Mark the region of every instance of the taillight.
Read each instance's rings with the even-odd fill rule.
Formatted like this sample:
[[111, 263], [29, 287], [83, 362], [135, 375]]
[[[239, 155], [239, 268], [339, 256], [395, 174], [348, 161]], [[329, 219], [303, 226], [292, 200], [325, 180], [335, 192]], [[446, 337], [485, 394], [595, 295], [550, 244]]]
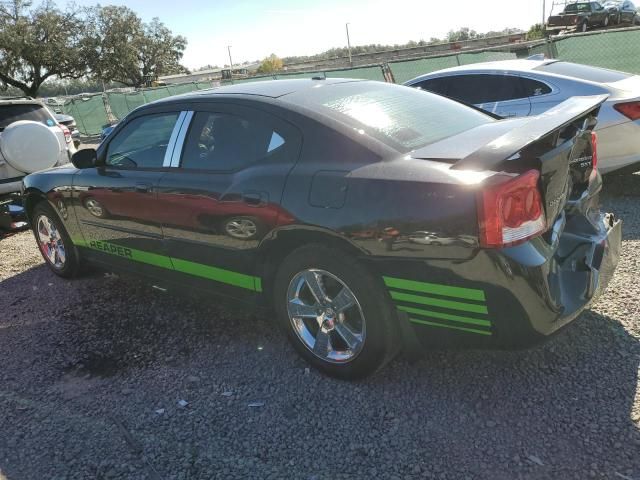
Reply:
[[71, 133], [69, 129], [64, 125], [58, 124], [59, 127], [63, 132], [65, 139], [66, 143], [71, 143], [72, 139]]
[[538, 183], [540, 175], [537, 170], [530, 170], [516, 177], [505, 177], [499, 182], [486, 186], [484, 190], [479, 193], [478, 204], [478, 214], [480, 238], [481, 247], [494, 248], [509, 246], [523, 242], [544, 232], [546, 227], [546, 223], [542, 197], [538, 187]]
[[592, 158], [592, 166], [593, 170], [597, 169], [598, 158], [597, 149], [597, 133], [591, 131]]
[[632, 102], [628, 102], [615, 104], [614, 107], [616, 110], [628, 118], [633, 121], [640, 119], [640, 101], [634, 101]]

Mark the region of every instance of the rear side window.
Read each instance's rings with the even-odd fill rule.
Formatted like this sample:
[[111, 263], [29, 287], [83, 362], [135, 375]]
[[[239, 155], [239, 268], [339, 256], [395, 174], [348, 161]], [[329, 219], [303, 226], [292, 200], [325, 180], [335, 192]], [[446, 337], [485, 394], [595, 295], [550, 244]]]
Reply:
[[283, 153], [287, 145], [284, 135], [275, 130], [273, 126], [261, 119], [244, 117], [223, 113], [197, 112], [193, 119], [186, 139], [181, 162], [181, 167], [187, 169], [199, 169], [221, 171], [235, 171], [245, 168], [254, 163], [267, 160]]
[[546, 84], [542, 82], [528, 78], [521, 78], [521, 83], [523, 90], [524, 94], [528, 97], [534, 97], [544, 95], [551, 93], [552, 89]]
[[469, 104], [481, 104], [519, 99], [527, 97], [522, 88], [520, 77], [508, 75], [474, 74], [468, 75], [461, 75], [449, 77], [449, 85], [448, 96]]
[[591, 66], [559, 61], [538, 66], [533, 69], [546, 72], [575, 78], [583, 80], [601, 83], [611, 83], [627, 79], [633, 75], [630, 74]]
[[0, 131], [16, 121], [23, 120], [27, 120], [39, 122], [49, 126], [55, 125], [56, 123], [48, 112], [43, 106], [35, 104], [9, 104], [5, 105], [0, 105]]
[[577, 3], [575, 4], [567, 5], [565, 9], [566, 14], [567, 13], [587, 12], [591, 12], [591, 7], [590, 3]]
[[400, 152], [407, 152], [494, 120], [489, 116], [446, 98], [413, 88], [377, 82], [346, 82], [310, 91], [304, 90], [304, 101], [328, 109], [342, 121], [361, 134], [370, 135]]
[[166, 150], [179, 113], [175, 113], [168, 113], [148, 115], [136, 118], [123, 127], [110, 142], [107, 148], [107, 155], [106, 164], [111, 166], [127, 168], [162, 168]]

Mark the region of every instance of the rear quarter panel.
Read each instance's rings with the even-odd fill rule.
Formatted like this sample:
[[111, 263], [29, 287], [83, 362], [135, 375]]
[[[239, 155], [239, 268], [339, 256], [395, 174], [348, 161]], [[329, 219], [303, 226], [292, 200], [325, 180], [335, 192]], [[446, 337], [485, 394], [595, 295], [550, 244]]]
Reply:
[[295, 218], [295, 223], [286, 228], [312, 227], [338, 235], [359, 249], [365, 255], [422, 258], [469, 258], [477, 247], [477, 225], [475, 191], [472, 183], [465, 184], [464, 173], [450, 172], [445, 163], [396, 157], [388, 158], [351, 139], [326, 128], [319, 127], [312, 136], [305, 136], [301, 159], [289, 175], [283, 195], [282, 207]]

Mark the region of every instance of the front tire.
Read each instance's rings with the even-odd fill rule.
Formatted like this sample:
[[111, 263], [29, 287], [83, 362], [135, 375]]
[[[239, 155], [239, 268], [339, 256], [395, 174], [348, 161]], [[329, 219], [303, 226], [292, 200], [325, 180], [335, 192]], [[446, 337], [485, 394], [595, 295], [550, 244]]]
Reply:
[[80, 269], [80, 261], [78, 253], [60, 219], [54, 210], [50, 205], [43, 201], [37, 204], [34, 209], [31, 219], [31, 224], [38, 247], [46, 263], [52, 272], [61, 277], [66, 278], [71, 278], [77, 275]]
[[587, 21], [583, 21], [580, 27], [580, 31], [583, 32], [583, 33], [588, 31], [588, 23]]
[[320, 245], [309, 245], [298, 249], [286, 257], [276, 275], [274, 287], [274, 303], [278, 321], [287, 334], [297, 352], [314, 367], [328, 375], [347, 380], [362, 378], [373, 373], [389, 361], [397, 351], [398, 335], [395, 312], [391, 306], [380, 280], [375, 277], [352, 257], [341, 251]]

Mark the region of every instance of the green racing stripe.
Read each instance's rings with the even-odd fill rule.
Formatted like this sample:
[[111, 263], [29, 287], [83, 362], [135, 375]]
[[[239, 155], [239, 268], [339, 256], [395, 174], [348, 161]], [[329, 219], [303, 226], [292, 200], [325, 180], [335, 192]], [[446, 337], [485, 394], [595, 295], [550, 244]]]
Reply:
[[88, 242], [80, 239], [74, 239], [74, 245], [100, 251], [105, 253], [122, 257], [133, 261], [183, 273], [258, 292], [262, 292], [262, 285], [261, 278], [203, 264], [139, 250], [104, 241], [94, 240]]

